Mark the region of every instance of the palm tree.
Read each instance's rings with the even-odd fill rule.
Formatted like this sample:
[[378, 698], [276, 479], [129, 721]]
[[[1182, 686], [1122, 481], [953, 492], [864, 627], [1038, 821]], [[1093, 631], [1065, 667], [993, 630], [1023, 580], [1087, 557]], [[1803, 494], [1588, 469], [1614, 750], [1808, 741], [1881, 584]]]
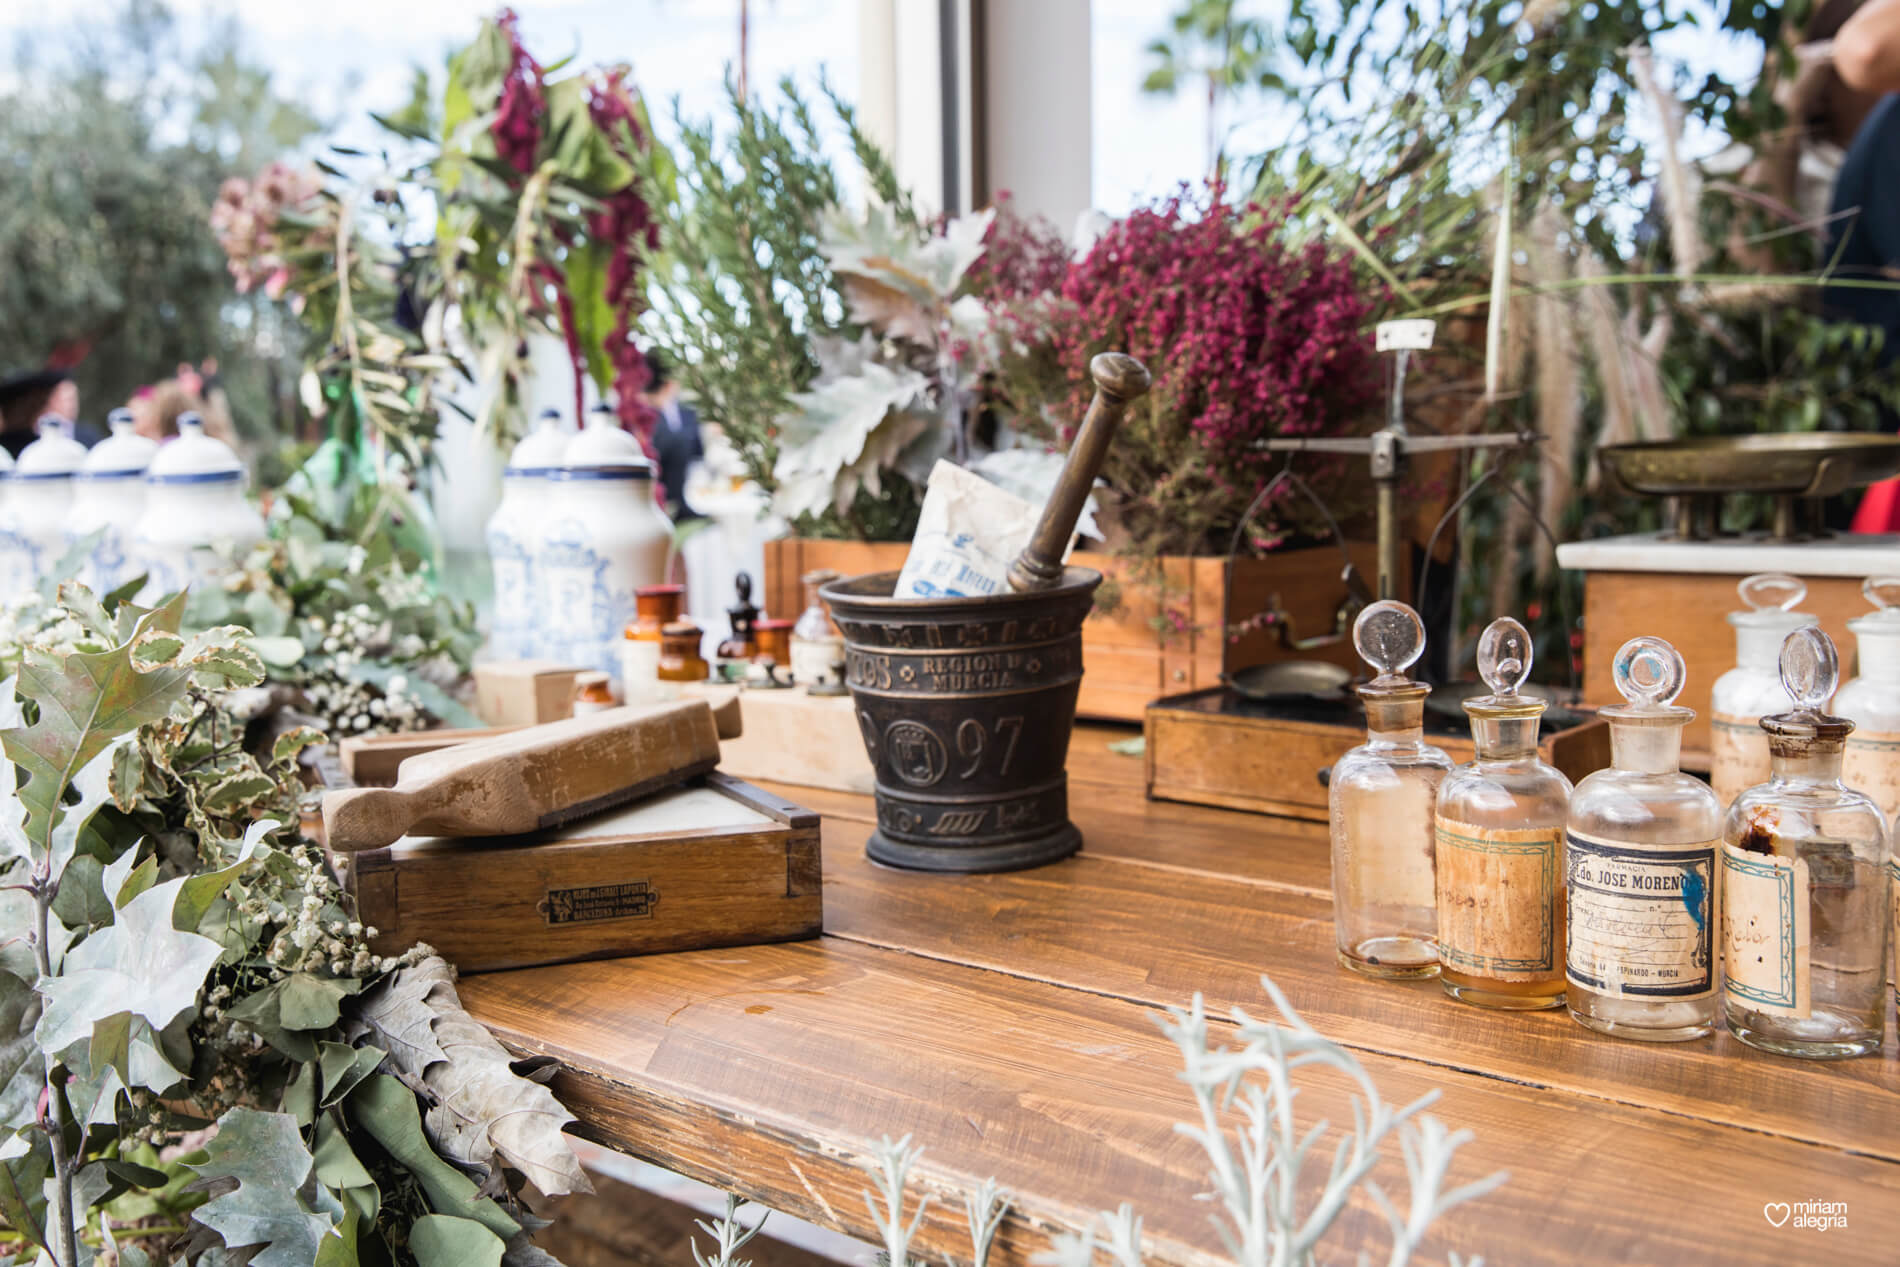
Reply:
[[1236, 15], [1237, 0], [1187, 0], [1170, 20], [1171, 36], [1153, 41], [1147, 48], [1153, 61], [1141, 87], [1145, 93], [1173, 97], [1184, 82], [1199, 77], [1205, 79], [1206, 105], [1206, 145], [1211, 179], [1218, 179], [1223, 161], [1217, 127], [1220, 96], [1249, 83], [1265, 87], [1285, 87], [1279, 76], [1270, 69], [1272, 58], [1266, 26], [1260, 19]]

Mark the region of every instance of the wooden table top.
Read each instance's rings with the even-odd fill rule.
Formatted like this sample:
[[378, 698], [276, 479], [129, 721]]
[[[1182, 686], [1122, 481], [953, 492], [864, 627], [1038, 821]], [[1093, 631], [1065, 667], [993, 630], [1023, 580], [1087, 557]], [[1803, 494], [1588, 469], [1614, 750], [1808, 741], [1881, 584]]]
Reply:
[[[1195, 1112], [1156, 1015], [1203, 992], [1210, 1013], [1274, 1014], [1258, 977], [1267, 972], [1318, 1030], [1355, 1050], [1391, 1103], [1442, 1088], [1434, 1114], [1477, 1135], [1459, 1155], [1449, 1186], [1507, 1168], [1510, 1182], [1436, 1223], [1425, 1261], [1441, 1262], [1447, 1249], [1499, 1263], [1892, 1263], [1900, 1260], [1900, 1062], [1892, 1029], [1881, 1056], [1825, 1065], [1767, 1056], [1720, 1034], [1699, 1042], [1653, 1046], [1594, 1035], [1559, 1013], [1496, 1014], [1451, 1002], [1435, 982], [1385, 983], [1356, 978], [1334, 965], [1326, 830], [1320, 825], [1145, 800], [1140, 760], [1106, 750], [1129, 732], [1082, 726], [1071, 749], [1071, 809], [1087, 841], [1081, 856], [1040, 870], [972, 878], [880, 869], [861, 854], [874, 817], [870, 798], [801, 788], [778, 791], [824, 814], [825, 936], [817, 941], [550, 967], [464, 978], [463, 1003], [513, 1050], [561, 1057], [555, 1088], [588, 1138], [822, 1224], [873, 1240], [859, 1165], [876, 1139], [907, 1134], [927, 1149], [911, 1191], [936, 1193], [915, 1250], [937, 1261], [970, 1259], [961, 1195], [991, 1175], [1017, 1195], [993, 1261], [1023, 1265], [1058, 1230], [1079, 1228], [1127, 1200], [1144, 1216], [1150, 1262], [1192, 1264], [1218, 1253], [1200, 1147], [1172, 1129]], [[1384, 1260], [1387, 1226], [1361, 1197], [1324, 1245], [1327, 1261]], [[1763, 1206], [1804, 1201], [1845, 1202], [1847, 1228], [1773, 1227]], [[1302, 1085], [1302, 1122], [1351, 1122], [1345, 1086], [1327, 1074]], [[1402, 1202], [1406, 1180], [1395, 1149], [1374, 1175]]]

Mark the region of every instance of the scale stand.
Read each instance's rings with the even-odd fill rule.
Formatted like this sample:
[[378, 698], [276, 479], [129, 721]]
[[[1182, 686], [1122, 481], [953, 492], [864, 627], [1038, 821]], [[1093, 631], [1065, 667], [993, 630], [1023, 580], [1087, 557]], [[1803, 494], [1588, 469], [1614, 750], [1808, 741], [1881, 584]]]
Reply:
[[1261, 441], [1261, 447], [1270, 452], [1317, 452], [1367, 456], [1377, 493], [1377, 596], [1381, 599], [1397, 598], [1401, 534], [1398, 524], [1398, 495], [1400, 479], [1408, 457], [1414, 454], [1461, 450], [1532, 448], [1539, 438], [1534, 432], [1457, 435], [1414, 435], [1406, 428], [1402, 410], [1405, 375], [1411, 351], [1431, 348], [1436, 322], [1422, 318], [1381, 322], [1376, 331], [1377, 351], [1394, 353], [1394, 375], [1386, 425], [1369, 436], [1346, 438], [1286, 438]]

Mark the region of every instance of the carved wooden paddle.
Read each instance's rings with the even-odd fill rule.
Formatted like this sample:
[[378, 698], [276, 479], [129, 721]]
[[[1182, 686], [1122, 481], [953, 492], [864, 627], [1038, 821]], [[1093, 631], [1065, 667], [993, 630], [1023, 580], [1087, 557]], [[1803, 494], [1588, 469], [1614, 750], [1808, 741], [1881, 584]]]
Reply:
[[721, 731], [736, 733], [736, 701], [721, 709], [721, 720], [705, 699], [696, 699], [614, 709], [511, 732], [495, 737], [416, 756], [402, 763], [395, 787], [346, 789], [325, 793], [322, 810], [328, 846], [339, 851], [379, 848], [409, 834], [457, 836], [513, 835], [557, 825], [677, 784], [717, 767]]

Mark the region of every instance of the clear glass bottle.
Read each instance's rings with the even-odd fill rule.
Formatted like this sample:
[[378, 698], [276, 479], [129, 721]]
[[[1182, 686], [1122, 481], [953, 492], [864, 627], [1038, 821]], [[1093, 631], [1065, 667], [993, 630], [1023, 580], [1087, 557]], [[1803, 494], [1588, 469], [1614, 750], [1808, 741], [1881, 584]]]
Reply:
[[1450, 996], [1480, 1006], [1508, 1010], [1548, 1009], [1563, 1006], [1566, 903], [1562, 862], [1571, 782], [1537, 755], [1538, 732], [1545, 701], [1517, 694], [1533, 663], [1531, 638], [1522, 623], [1507, 617], [1494, 621], [1479, 639], [1477, 668], [1493, 694], [1465, 701], [1477, 755], [1447, 776], [1438, 790], [1436, 817], [1437, 938], [1441, 985]]
[[1567, 1005], [1572, 1017], [1587, 1028], [1622, 1037], [1651, 1041], [1686, 1041], [1712, 1032], [1716, 1010], [1714, 915], [1723, 808], [1707, 785], [1679, 769], [1682, 730], [1695, 711], [1674, 704], [1686, 678], [1682, 657], [1667, 641], [1646, 635], [1625, 643], [1614, 660], [1614, 679], [1627, 704], [1600, 710], [1610, 725], [1612, 766], [1583, 778], [1571, 792], [1566, 841], [1567, 943]]
[[1887, 823], [1870, 797], [1841, 783], [1843, 750], [1854, 723], [1822, 711], [1838, 684], [1838, 663], [1832, 639], [1816, 628], [1803, 628], [1788, 636], [1781, 655], [1781, 675], [1795, 710], [1761, 719], [1770, 747], [1773, 774], [1766, 783], [1746, 790], [1729, 809], [1724, 825], [1722, 929], [1726, 1019], [1741, 1041], [1770, 1053], [1809, 1058], [1843, 1058], [1879, 1051], [1884, 1039], [1890, 889]]
[[840, 578], [840, 573], [830, 569], [819, 569], [802, 575], [805, 605], [792, 630], [790, 666], [795, 683], [803, 687], [826, 686], [832, 683], [834, 675], [832, 666], [844, 659], [843, 640], [830, 621], [819, 591], [823, 586]]
[[1863, 583], [1862, 592], [1875, 610], [1846, 623], [1857, 643], [1858, 676], [1842, 686], [1832, 706], [1835, 712], [1855, 724], [1843, 753], [1842, 783], [1870, 795], [1890, 822], [1900, 813], [1900, 577], [1873, 577]]
[[1433, 823], [1438, 786], [1453, 764], [1446, 753], [1422, 740], [1423, 707], [1430, 688], [1404, 675], [1425, 649], [1423, 624], [1411, 607], [1389, 600], [1369, 605], [1354, 623], [1354, 646], [1378, 676], [1358, 689], [1367, 714], [1368, 742], [1349, 751], [1331, 768], [1329, 787], [1332, 876], [1339, 963], [1352, 971], [1379, 978], [1423, 978], [1437, 975]]
[[1770, 764], [1766, 737], [1758, 725], [1763, 716], [1787, 711], [1791, 704], [1782, 688], [1777, 666], [1783, 640], [1796, 629], [1818, 623], [1812, 614], [1791, 610], [1805, 598], [1808, 589], [1801, 579], [1782, 573], [1748, 575], [1736, 586], [1744, 607], [1726, 617], [1736, 632], [1737, 664], [1717, 679], [1711, 689], [1711, 752], [1710, 785], [1725, 808], [1742, 790], [1767, 780]]

